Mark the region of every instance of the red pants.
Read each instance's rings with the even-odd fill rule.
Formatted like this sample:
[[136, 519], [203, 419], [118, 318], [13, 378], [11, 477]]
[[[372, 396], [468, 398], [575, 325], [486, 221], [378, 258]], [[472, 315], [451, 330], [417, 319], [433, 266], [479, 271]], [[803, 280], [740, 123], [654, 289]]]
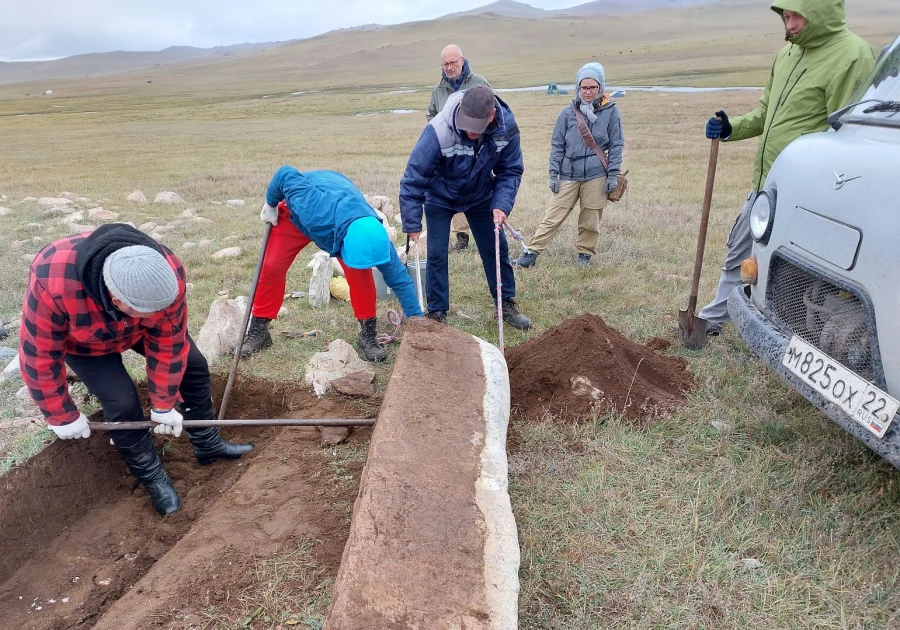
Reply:
[[[311, 240], [292, 223], [286, 206], [283, 202], [279, 207], [279, 217], [278, 224], [272, 228], [266, 251], [252, 308], [252, 316], [275, 320], [284, 300], [288, 270], [298, 254]], [[348, 282], [352, 307], [356, 318], [360, 320], [369, 319], [376, 316], [376, 287], [371, 269], [354, 269], [348, 267], [338, 258]]]

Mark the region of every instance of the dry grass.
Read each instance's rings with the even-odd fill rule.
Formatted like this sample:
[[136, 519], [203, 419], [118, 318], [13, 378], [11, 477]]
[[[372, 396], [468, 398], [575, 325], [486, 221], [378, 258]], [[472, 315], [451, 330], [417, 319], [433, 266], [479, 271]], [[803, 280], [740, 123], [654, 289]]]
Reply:
[[[521, 443], [511, 457], [513, 503], [519, 525], [522, 554], [521, 627], [526, 628], [887, 628], [899, 626], [897, 472], [833, 425], [771, 375], [730, 330], [700, 353], [683, 352], [700, 384], [683, 411], [642, 429], [606, 416], [586, 425], [512, 423]], [[118, 212], [125, 221], [173, 221], [185, 207], [133, 206], [124, 199], [136, 187], [152, 198], [160, 190], [175, 190], [211, 224], [183, 224], [162, 237], [183, 258], [194, 286], [189, 298], [192, 331], [197, 332], [215, 296], [246, 292], [263, 229], [256, 216], [269, 176], [284, 162], [304, 169], [327, 168], [345, 172], [364, 192], [395, 197], [405, 161], [424, 123], [424, 114], [355, 116], [359, 113], [406, 108], [424, 110], [427, 93], [389, 94], [386, 86], [290, 96], [293, 85], [283, 85], [271, 99], [249, 98], [236, 94], [265, 84], [267, 77], [248, 77], [244, 87], [224, 74], [215, 91], [209, 78], [196, 98], [176, 90], [154, 96], [91, 84], [67, 99], [64, 111], [43, 110], [26, 117], [11, 116], [36, 101], [12, 100], [0, 103], [4, 158], [0, 187], [14, 213], [4, 217], [0, 243], [0, 318], [9, 319], [19, 310], [27, 272], [26, 255], [65, 232], [57, 217], [42, 217], [36, 204], [19, 200], [73, 191]], [[507, 330], [507, 345], [518, 344], [576, 314], [593, 311], [634, 340], [662, 336], [686, 302], [709, 146], [701, 130], [706, 117], [719, 106], [734, 114], [751, 109], [759, 93], [685, 94], [630, 94], [621, 101], [631, 186], [627, 203], [609, 206], [602, 222], [601, 253], [586, 272], [574, 265], [574, 220], [569, 222], [535, 269], [516, 273], [521, 308], [536, 324], [530, 334]], [[547, 205], [546, 166], [549, 135], [564, 98], [534, 93], [505, 94], [521, 125], [526, 172], [511, 223], [530, 234]], [[754, 140], [722, 147], [700, 301], [712, 295], [727, 233], [748, 188]], [[477, 255], [470, 252], [452, 255], [451, 300], [468, 318], [451, 315], [449, 323], [496, 343], [492, 306]], [[242, 371], [280, 380], [299, 380], [305, 360], [325, 342], [278, 339], [271, 351], [243, 364]], [[325, 329], [331, 337], [353, 338], [357, 328], [348, 305], [335, 303], [318, 311], [295, 299], [276, 330]], [[321, 608], [317, 587], [279, 613], [299, 615]], [[306, 290], [308, 250], [293, 267], [288, 287]], [[209, 259], [210, 252], [232, 244], [244, 248], [242, 257], [224, 264]], [[261, 570], [296, 571], [304, 566], [288, 559]], [[182, 247], [203, 238], [215, 239], [206, 250]], [[218, 205], [233, 197], [247, 200], [244, 209]], [[569, 61], [555, 67], [568, 77], [580, 63]], [[760, 569], [743, 568], [747, 557], [761, 561]], [[260, 603], [246, 601], [247, 615], [269, 603]], [[339, 480], [344, 465], [338, 457], [333, 472]], [[510, 68], [509, 82], [526, 76]], [[6, 405], [15, 388], [0, 391]], [[725, 431], [711, 427], [712, 420], [727, 423]], [[617, 63], [611, 59], [607, 69], [617, 77]]]

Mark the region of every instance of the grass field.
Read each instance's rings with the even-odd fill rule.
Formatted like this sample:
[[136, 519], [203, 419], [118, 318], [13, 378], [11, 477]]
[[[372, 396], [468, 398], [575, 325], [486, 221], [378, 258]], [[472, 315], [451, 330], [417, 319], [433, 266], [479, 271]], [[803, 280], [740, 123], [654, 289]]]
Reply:
[[[672, 350], [687, 359], [699, 385], [682, 411], [641, 427], [611, 415], [585, 424], [512, 421], [511, 490], [522, 548], [520, 626], [529, 629], [656, 628], [893, 628], [900, 626], [900, 572], [898, 566], [900, 490], [896, 471], [835, 426], [768, 372], [730, 328], [700, 353]], [[71, 191], [119, 213], [121, 221], [172, 221], [187, 207], [214, 222], [179, 226], [162, 238], [186, 263], [190, 283], [191, 330], [197, 333], [219, 292], [246, 293], [263, 231], [257, 215], [269, 177], [282, 164], [342, 171], [366, 193], [396, 197], [405, 161], [423, 125], [428, 93], [387, 94], [398, 87], [391, 74], [324, 92], [290, 96], [295, 85], [239, 73], [206, 77], [195, 95], [188, 92], [189, 79], [173, 77], [173, 91], [153, 80], [153, 94], [127, 90], [116, 80], [67, 84], [71, 93], [52, 102], [14, 97], [9, 85], [0, 89], [0, 135], [3, 139], [0, 188], [12, 213], [0, 218], [0, 316], [7, 322], [19, 311], [29, 264], [22, 258], [66, 232], [58, 217], [42, 217], [36, 203], [20, 200]], [[717, 107], [736, 114], [753, 108], [759, 92], [631, 94], [620, 100], [631, 185], [627, 202], [609, 206], [603, 217], [600, 255], [586, 272], [575, 264], [573, 219], [532, 270], [516, 272], [520, 307], [536, 324], [530, 334], [507, 329], [506, 344], [515, 345], [578, 313], [594, 312], [634, 340], [675, 336], [666, 328], [686, 304], [709, 146], [701, 128]], [[538, 224], [547, 204], [546, 165], [549, 135], [565, 98], [533, 93], [505, 94], [521, 127], [526, 170], [511, 223], [529, 234]], [[726, 235], [748, 189], [755, 140], [722, 147], [700, 300], [713, 294]], [[477, 256], [471, 251], [451, 256], [451, 301], [470, 318], [451, 315], [448, 323], [496, 343], [493, 308]], [[300, 380], [306, 359], [325, 342], [278, 339], [270, 351], [242, 365], [242, 372], [281, 381]], [[330, 337], [354, 338], [357, 328], [348, 305], [335, 302], [319, 311], [296, 299], [276, 330], [325, 329]], [[186, 199], [187, 206], [137, 206], [124, 200], [137, 187], [151, 199], [160, 191], [173, 190]], [[757, 79], [781, 43], [772, 37], [759, 43], [747, 80]], [[323, 613], [327, 601], [286, 602], [275, 598], [278, 615]], [[496, 66], [477, 69], [505, 81], [538, 81], [538, 75]], [[310, 250], [293, 266], [288, 288], [306, 290]], [[662, 78], [665, 65], [683, 55], [676, 50], [648, 63], [647, 79]], [[243, 256], [224, 264], [208, 257], [219, 248], [242, 246]], [[551, 59], [558, 77], [574, 75], [580, 61]], [[13, 387], [0, 390], [4, 418], [13, 416]], [[615, 59], [603, 60], [612, 76], [642, 77], [619, 70]], [[207, 249], [181, 247], [204, 238], [215, 240]], [[247, 200], [244, 209], [220, 205], [235, 197]], [[278, 86], [269, 99], [247, 93]], [[408, 116], [386, 113], [394, 108], [422, 110]], [[695, 84], [720, 82], [719, 75], [707, 74]], [[247, 596], [248, 607], [273, 598]], [[707, 54], [702, 46], [683, 56]]]

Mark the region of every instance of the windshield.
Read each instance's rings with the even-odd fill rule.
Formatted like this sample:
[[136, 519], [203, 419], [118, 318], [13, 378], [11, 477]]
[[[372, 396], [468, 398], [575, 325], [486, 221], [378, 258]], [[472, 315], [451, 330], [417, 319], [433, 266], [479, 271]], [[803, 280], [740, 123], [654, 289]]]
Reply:
[[[875, 99], [883, 101], [900, 101], [900, 38], [898, 38], [885, 52], [880, 58], [870, 78], [851, 99], [850, 103]], [[842, 122], [864, 122], [870, 124], [877, 124], [900, 125], [900, 112], [897, 107], [886, 106], [872, 107], [878, 104], [871, 101], [867, 103], [861, 103], [847, 112], [842, 118]]]

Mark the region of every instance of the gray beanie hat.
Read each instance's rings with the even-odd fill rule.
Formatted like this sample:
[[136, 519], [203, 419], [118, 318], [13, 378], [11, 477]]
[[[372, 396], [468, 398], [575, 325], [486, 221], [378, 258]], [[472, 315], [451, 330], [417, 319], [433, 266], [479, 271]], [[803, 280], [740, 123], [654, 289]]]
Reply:
[[606, 86], [605, 77], [605, 72], [603, 66], [597, 62], [591, 62], [584, 65], [578, 72], [576, 76], [576, 90], [580, 85], [581, 81], [586, 78], [593, 79], [600, 85], [599, 93], [602, 94], [605, 90]]
[[111, 294], [130, 308], [142, 313], [154, 313], [168, 308], [177, 298], [179, 290], [177, 277], [165, 257], [158, 251], [144, 245], [133, 245], [118, 249], [107, 257], [103, 266], [103, 279]]

